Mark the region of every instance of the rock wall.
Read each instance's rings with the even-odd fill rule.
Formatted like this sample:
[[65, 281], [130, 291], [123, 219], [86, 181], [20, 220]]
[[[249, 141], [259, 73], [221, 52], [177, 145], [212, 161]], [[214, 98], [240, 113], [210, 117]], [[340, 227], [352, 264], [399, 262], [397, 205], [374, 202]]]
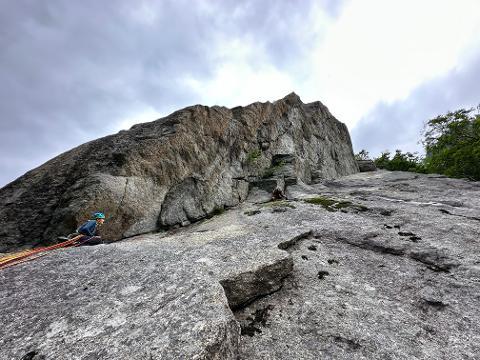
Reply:
[[58, 236], [70, 233], [94, 211], [104, 211], [108, 218], [102, 229], [102, 237], [113, 240], [158, 230], [163, 227], [188, 224], [226, 207], [234, 206], [246, 199], [250, 183], [272, 175], [284, 178], [289, 183], [300, 181], [307, 183], [324, 178], [333, 178], [358, 172], [347, 127], [333, 117], [325, 106], [319, 102], [305, 104], [293, 93], [276, 102], [258, 103], [231, 109], [217, 106], [209, 107], [197, 105], [180, 110], [162, 119], [134, 126], [129, 130], [89, 142], [60, 155], [9, 184], [0, 190], [0, 252], [52, 242]]

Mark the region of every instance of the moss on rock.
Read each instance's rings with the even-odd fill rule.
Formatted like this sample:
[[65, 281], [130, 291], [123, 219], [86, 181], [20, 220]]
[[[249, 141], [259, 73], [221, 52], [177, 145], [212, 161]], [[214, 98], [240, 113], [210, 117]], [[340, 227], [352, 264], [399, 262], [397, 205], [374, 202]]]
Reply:
[[247, 154], [246, 162], [249, 164], [252, 164], [257, 161], [257, 160], [262, 154], [262, 153], [260, 149], [255, 149], [251, 151]]
[[294, 209], [297, 208], [287, 200], [275, 200], [267, 203], [262, 204], [263, 207], [286, 207]]
[[304, 202], [315, 205], [320, 205], [328, 211], [333, 212], [344, 209], [349, 208], [359, 211], [363, 212], [368, 210], [367, 206], [356, 204], [351, 203], [353, 202], [342, 200], [338, 200], [322, 196], [315, 197], [304, 199]]

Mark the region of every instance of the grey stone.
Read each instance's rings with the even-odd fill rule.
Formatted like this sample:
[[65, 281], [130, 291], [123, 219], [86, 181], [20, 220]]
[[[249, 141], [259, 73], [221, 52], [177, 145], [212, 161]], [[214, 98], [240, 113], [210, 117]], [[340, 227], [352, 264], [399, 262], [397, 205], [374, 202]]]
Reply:
[[250, 188], [259, 188], [257, 189], [263, 190], [270, 194], [272, 193], [277, 186], [279, 181], [279, 179], [273, 178], [269, 178], [267, 179], [263, 179], [255, 181], [250, 182]]
[[377, 168], [373, 160], [356, 160], [357, 164], [359, 168], [360, 172], [375, 171], [377, 170]]
[[[478, 183], [382, 170], [376, 172], [360, 173], [318, 183], [291, 186], [295, 199], [255, 205], [254, 209], [295, 204], [285, 212], [262, 211], [254, 216], [245, 215], [253, 206], [251, 202], [244, 202], [218, 215], [175, 230], [136, 236], [114, 244], [59, 250], [37, 259], [0, 271], [0, 359], [17, 360], [27, 355], [47, 359], [321, 359], [475, 359], [480, 352], [479, 267], [480, 209]], [[374, 210], [354, 212], [327, 211], [324, 207], [301, 201], [314, 195], [344, 200]], [[403, 181], [415, 192], [400, 192], [388, 185]], [[400, 231], [420, 236], [422, 241], [410, 242]], [[454, 200], [462, 203], [462, 207], [445, 205]], [[391, 210], [386, 217], [374, 209]], [[308, 250], [314, 244], [316, 251]]]
[[57, 237], [70, 233], [96, 210], [107, 213], [107, 220], [102, 229], [102, 236], [110, 241], [200, 220], [223, 208], [235, 206], [247, 198], [250, 181], [271, 174], [290, 185], [300, 181], [308, 183], [313, 179], [333, 178], [358, 172], [358, 167], [354, 159], [349, 133], [345, 125], [334, 118], [321, 102], [305, 104], [293, 93], [273, 103], [255, 103], [247, 106], [230, 109], [218, 106], [209, 107], [197, 105], [180, 110], [162, 119], [134, 126], [129, 130], [89, 142], [58, 156], [0, 189], [0, 252], [54, 242]]

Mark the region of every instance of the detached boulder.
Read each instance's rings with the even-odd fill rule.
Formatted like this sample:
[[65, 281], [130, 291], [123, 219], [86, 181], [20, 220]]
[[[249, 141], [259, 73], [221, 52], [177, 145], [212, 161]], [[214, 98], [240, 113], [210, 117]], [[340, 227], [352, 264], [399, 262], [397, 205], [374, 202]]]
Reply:
[[377, 168], [373, 160], [356, 160], [358, 166], [360, 171], [361, 172], [376, 171], [377, 169]]

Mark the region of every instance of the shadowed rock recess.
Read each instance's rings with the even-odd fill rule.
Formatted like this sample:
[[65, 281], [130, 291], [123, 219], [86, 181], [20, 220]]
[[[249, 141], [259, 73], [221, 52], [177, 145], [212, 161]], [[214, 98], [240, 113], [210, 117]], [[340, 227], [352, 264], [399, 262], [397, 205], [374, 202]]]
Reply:
[[94, 211], [102, 210], [109, 216], [102, 232], [105, 238], [113, 240], [154, 231], [176, 225], [186, 225], [227, 207], [235, 206], [246, 198], [250, 183], [268, 177], [289, 183], [300, 181], [307, 183], [320, 178], [331, 178], [358, 172], [358, 167], [354, 161], [349, 133], [345, 125], [334, 118], [321, 102], [305, 104], [293, 93], [273, 103], [255, 103], [248, 106], [230, 109], [218, 106], [208, 107], [199, 105], [185, 108], [159, 120], [133, 126], [130, 130], [89, 142], [60, 155], [9, 184], [0, 190], [0, 252], [10, 251], [18, 247], [47, 244], [60, 235], [68, 234]]
[[[440, 176], [378, 170], [340, 176], [342, 171], [356, 171], [354, 165], [335, 165], [337, 160], [354, 164], [347, 132], [342, 146], [324, 134], [325, 147], [345, 149], [344, 158], [324, 157], [324, 166], [307, 167], [314, 155], [304, 155], [313, 148], [303, 136], [308, 130], [303, 130], [301, 137], [292, 136], [294, 152], [284, 150], [268, 153], [275, 143], [244, 149], [242, 167], [248, 186], [237, 204], [186, 226], [134, 236], [112, 244], [56, 250], [45, 256], [0, 271], [0, 359], [14, 360], [179, 359], [286, 359], [478, 359], [480, 352], [480, 183]], [[201, 203], [207, 188], [191, 179], [169, 187], [159, 212], [160, 226], [165, 204], [170, 204], [169, 214], [182, 214]], [[254, 104], [241, 110], [286, 108], [286, 119], [294, 113], [304, 113], [300, 125], [318, 116], [318, 124], [323, 124], [320, 105], [302, 105], [296, 96], [291, 95], [273, 104]], [[286, 198], [272, 201], [270, 192], [278, 186], [284, 190]], [[119, 198], [127, 205], [129, 190]], [[144, 189], [130, 179], [129, 187]], [[11, 186], [21, 188], [19, 180]]]

